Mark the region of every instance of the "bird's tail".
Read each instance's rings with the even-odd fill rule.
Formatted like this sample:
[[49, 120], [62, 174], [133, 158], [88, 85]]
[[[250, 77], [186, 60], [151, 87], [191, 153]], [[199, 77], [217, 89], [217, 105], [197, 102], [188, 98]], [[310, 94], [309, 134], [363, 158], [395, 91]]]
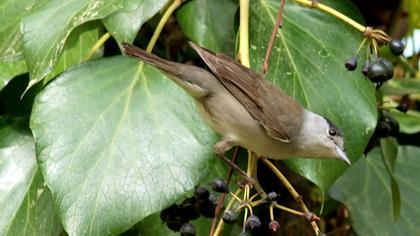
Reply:
[[161, 58], [155, 55], [149, 53], [133, 45], [126, 43], [122, 43], [123, 50], [124, 54], [132, 56], [153, 66], [165, 72], [171, 76], [167, 77], [184, 89], [192, 96], [197, 98], [206, 96], [209, 93], [210, 89], [206, 84], [208, 84], [208, 82], [202, 75], [210, 72], [206, 72], [200, 68], [190, 65], [186, 65], [174, 62], [169, 61]]

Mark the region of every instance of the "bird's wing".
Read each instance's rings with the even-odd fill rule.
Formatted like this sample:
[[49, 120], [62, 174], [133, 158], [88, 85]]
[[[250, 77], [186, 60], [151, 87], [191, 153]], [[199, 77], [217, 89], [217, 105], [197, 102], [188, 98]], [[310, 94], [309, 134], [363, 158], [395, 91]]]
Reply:
[[261, 75], [250, 69], [245, 67], [236, 61], [222, 54], [215, 54], [192, 43], [191, 45], [204, 61], [210, 69], [220, 81], [235, 97], [262, 126], [270, 137], [285, 142], [290, 142], [293, 138], [293, 134], [297, 133], [300, 128], [301, 120], [303, 109], [296, 101], [287, 95], [278, 88], [266, 80], [261, 77]]

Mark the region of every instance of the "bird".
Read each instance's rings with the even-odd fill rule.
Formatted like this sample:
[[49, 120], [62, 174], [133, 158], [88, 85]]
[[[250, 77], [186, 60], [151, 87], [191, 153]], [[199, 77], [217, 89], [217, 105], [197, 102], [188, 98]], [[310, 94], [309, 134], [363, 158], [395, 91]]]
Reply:
[[202, 118], [207, 125], [223, 137], [214, 146], [214, 152], [219, 156], [224, 156], [225, 152], [235, 146], [240, 146], [253, 152], [258, 156], [276, 160], [284, 160], [293, 158], [338, 159], [350, 165], [351, 163], [345, 152], [343, 133], [331, 120], [306, 109], [281, 89], [253, 70], [244, 66], [237, 61], [221, 53], [215, 53], [189, 41], [190, 46], [197, 52], [208, 68], [202, 68], [198, 66], [178, 63], [166, 60], [127, 43], [122, 43], [123, 54], [131, 56], [151, 65], [167, 74], [170, 79], [186, 91], [193, 99]]

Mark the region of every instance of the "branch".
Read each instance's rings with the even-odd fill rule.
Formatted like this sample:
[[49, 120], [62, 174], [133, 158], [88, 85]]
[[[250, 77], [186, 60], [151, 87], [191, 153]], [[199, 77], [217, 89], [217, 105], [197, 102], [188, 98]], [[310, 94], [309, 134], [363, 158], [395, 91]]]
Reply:
[[269, 60], [274, 43], [279, 27], [282, 27], [282, 20], [283, 10], [285, 2], [285, 0], [282, 0], [279, 8], [276, 20], [276, 22], [272, 31], [272, 32], [267, 49], [263, 64], [262, 66], [261, 73], [265, 75], [266, 74], [268, 70], [268, 66]]

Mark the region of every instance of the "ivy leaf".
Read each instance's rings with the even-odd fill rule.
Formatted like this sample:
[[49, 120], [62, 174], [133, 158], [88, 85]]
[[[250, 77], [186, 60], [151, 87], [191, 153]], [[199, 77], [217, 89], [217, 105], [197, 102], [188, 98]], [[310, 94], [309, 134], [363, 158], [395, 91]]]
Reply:
[[57, 235], [61, 230], [60, 222], [54, 211], [52, 201], [52, 196], [50, 192], [37, 169], [33, 139], [28, 130], [22, 127], [27, 123], [27, 119], [19, 119], [13, 120], [0, 118], [0, 206], [0, 235], [10, 236], [19, 235]]
[[418, 209], [416, 208], [420, 203], [420, 193], [418, 189], [420, 182], [418, 175], [420, 168], [418, 164], [418, 155], [420, 148], [409, 146], [400, 146], [398, 150], [398, 155], [396, 159], [394, 175], [400, 189], [401, 195], [401, 213], [398, 222], [394, 222], [392, 200], [392, 191], [388, 180], [388, 173], [382, 160], [379, 148], [375, 148], [369, 153], [367, 158], [362, 158], [350, 169], [334, 183], [329, 192], [330, 196], [346, 205], [352, 222], [352, 226], [358, 235], [381, 235], [385, 236], [402, 235], [420, 235], [420, 228], [415, 223], [420, 216]]
[[77, 0], [69, 0], [64, 2], [60, 1], [48, 1], [44, 4], [33, 11], [27, 16], [22, 19], [21, 28], [23, 53], [25, 57], [32, 81], [30, 85], [34, 84], [45, 77], [53, 68], [57, 63], [63, 50], [65, 43], [71, 32], [78, 26], [89, 21], [103, 18], [117, 10], [124, 9], [130, 10], [135, 0], [121, 2], [116, 0], [103, 1], [95, 0], [91, 1]]
[[35, 138], [38, 162], [45, 179], [52, 191], [64, 227], [70, 235], [94, 234], [98, 235], [119, 234], [147, 216], [161, 210], [181, 197], [207, 175], [213, 163], [212, 145], [216, 142], [216, 136], [201, 120], [191, 98], [159, 71], [128, 57], [119, 56], [90, 62], [68, 70], [48, 85], [35, 101], [31, 119], [31, 127]]
[[168, 0], [143, 0], [135, 10], [129, 11], [120, 10], [115, 12], [104, 19], [103, 21], [106, 27], [116, 40], [120, 43], [124, 42], [131, 43], [133, 42], [139, 30], [144, 23], [151, 18], [167, 4]]
[[196, 1], [191, 1], [182, 6], [177, 12], [176, 17], [184, 33], [192, 40], [198, 44], [213, 51], [218, 52], [222, 51], [228, 54], [234, 54], [235, 36], [233, 26], [235, 13], [237, 9], [237, 3], [231, 0], [194, 0]]
[[[377, 116], [374, 86], [358, 72], [350, 72], [345, 69], [344, 62], [353, 55], [362, 40], [362, 34], [332, 16], [318, 10], [287, 2], [285, 6], [283, 18], [283, 26], [277, 35], [270, 61], [267, 78], [283, 89], [291, 96], [297, 99], [305, 107], [332, 120], [344, 133], [346, 151], [350, 159], [354, 161], [360, 157], [375, 127]], [[258, 71], [263, 62], [272, 28], [275, 23], [279, 2], [275, 0], [260, 0], [250, 2], [250, 49], [252, 67]], [[348, 167], [343, 163], [335, 160], [321, 160], [295, 159], [286, 161], [287, 165], [319, 186], [322, 190], [326, 190]], [[345, 7], [353, 9], [347, 0], [347, 4], [341, 2], [336, 7]]]

